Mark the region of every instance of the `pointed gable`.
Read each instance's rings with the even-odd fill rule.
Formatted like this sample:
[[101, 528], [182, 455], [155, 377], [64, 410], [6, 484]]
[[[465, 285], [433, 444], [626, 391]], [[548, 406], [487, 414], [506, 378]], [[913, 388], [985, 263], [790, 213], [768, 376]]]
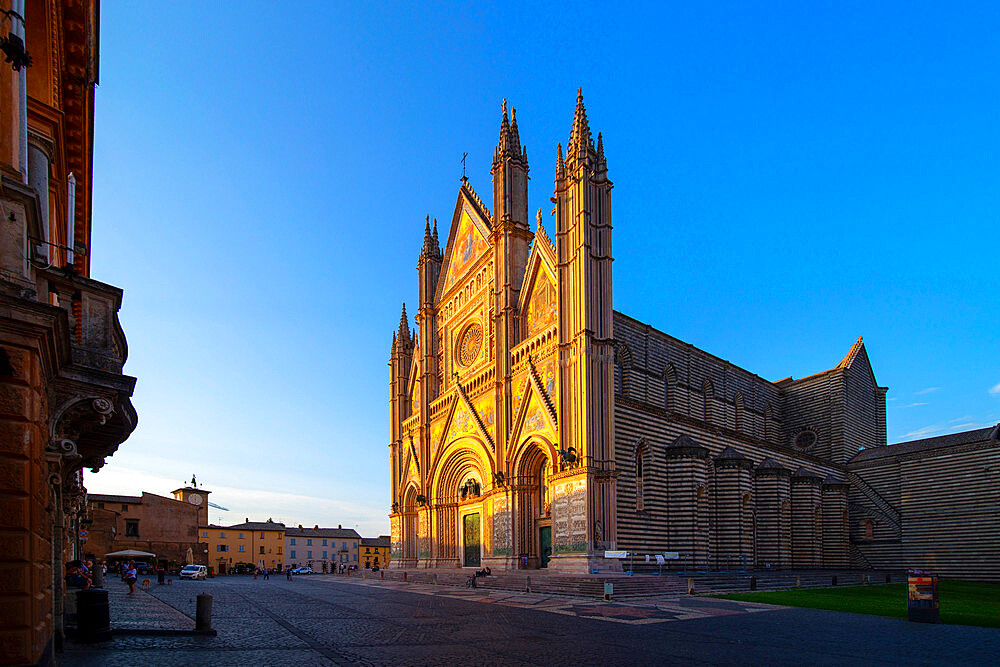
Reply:
[[441, 296], [464, 278], [471, 268], [489, 249], [488, 237], [490, 232], [489, 213], [466, 181], [460, 189], [447, 244], [442, 272], [444, 279], [439, 281], [437, 297]]
[[527, 265], [520, 293], [520, 310], [522, 335], [526, 339], [534, 336], [548, 329], [557, 321], [557, 301], [555, 267], [556, 260], [552, 246], [541, 224], [541, 215], [539, 211], [537, 230]]

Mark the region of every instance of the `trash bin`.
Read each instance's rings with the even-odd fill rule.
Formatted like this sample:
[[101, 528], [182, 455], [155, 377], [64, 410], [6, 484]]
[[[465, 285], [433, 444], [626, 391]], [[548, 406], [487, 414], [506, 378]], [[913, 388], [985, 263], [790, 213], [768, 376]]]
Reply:
[[106, 641], [111, 640], [110, 617], [108, 591], [104, 589], [86, 589], [77, 592], [77, 640], [86, 643]]

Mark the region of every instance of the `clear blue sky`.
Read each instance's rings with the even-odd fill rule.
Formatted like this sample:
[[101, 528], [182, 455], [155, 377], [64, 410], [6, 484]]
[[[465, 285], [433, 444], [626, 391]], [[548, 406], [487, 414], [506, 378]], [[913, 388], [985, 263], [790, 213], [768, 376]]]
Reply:
[[160, 4], [104, 2], [101, 20], [101, 78], [96, 101], [93, 276], [126, 289], [121, 317], [129, 342], [128, 372], [135, 376], [140, 427], [88, 486], [93, 491], [166, 493], [194, 472], [232, 512], [211, 514], [213, 522], [272, 517], [293, 523], [356, 525], [365, 535], [388, 531], [388, 351], [403, 299], [414, 310], [417, 260], [426, 213], [448, 223], [466, 150], [471, 184], [490, 201], [489, 167], [504, 96], [515, 107], [532, 168], [530, 202], [549, 215], [556, 143], [568, 137], [577, 87], [582, 85], [593, 130], [603, 132], [614, 191], [615, 307], [769, 379], [804, 376], [833, 366], [863, 334], [879, 383], [889, 386], [889, 442], [1000, 422], [1000, 352], [998, 250], [1000, 238], [999, 7], [998, 3], [718, 3], [699, 8], [696, 3], [525, 5], [249, 2]]

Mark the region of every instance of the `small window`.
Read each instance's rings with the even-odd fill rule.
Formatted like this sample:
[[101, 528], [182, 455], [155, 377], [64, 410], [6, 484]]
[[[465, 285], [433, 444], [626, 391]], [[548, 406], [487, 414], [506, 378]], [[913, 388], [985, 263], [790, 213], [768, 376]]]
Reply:
[[239, 545], [238, 546], [238, 551], [242, 553], [243, 552], [245, 551], [245, 545], [241, 544]]
[[312, 559], [312, 552], [311, 550], [307, 550], [307, 559]]
[[125, 523], [125, 537], [139, 537], [139, 520], [128, 519]]
[[104, 504], [103, 502], [99, 502], [98, 504], [97, 502], [97, 508], [100, 509], [104, 509]]
[[121, 507], [121, 511], [123, 512], [127, 512], [128, 510], [128, 506], [127, 504], [123, 504]]
[[354, 554], [353, 555], [353, 560], [356, 561], [358, 560], [358, 554], [356, 553]]
[[290, 546], [295, 546], [296, 544], [296, 539], [294, 538], [289, 538], [290, 542]]
[[357, 542], [353, 542], [353, 549], [357, 549], [358, 545]]
[[864, 539], [869, 540], [874, 539], [874, 524], [872, 520], [868, 519], [865, 519], [861, 521]]
[[277, 555], [282, 555], [282, 547], [278, 546], [280, 547], [277, 547]]
[[322, 545], [325, 546], [329, 545], [328, 544], [327, 538], [322, 540]]
[[296, 550], [292, 549], [294, 550], [290, 550], [290, 557], [291, 559], [295, 559], [296, 557]]
[[219, 536], [221, 538], [225, 538], [226, 536], [225, 532], [224, 531], [220, 531]]
[[263, 539], [265, 539], [265, 534], [263, 533], [262, 532], [260, 538]]
[[244, 539], [244, 533], [239, 533], [239, 539]]
[[327, 553], [328, 553], [325, 549], [322, 553], [322, 557], [323, 559], [327, 559]]
[[266, 553], [265, 552], [265, 550], [264, 546], [262, 546], [258, 549], [260, 549], [259, 553], [262, 554]]
[[308, 539], [307, 537], [307, 546], [311, 546], [312, 544], [312, 539]]

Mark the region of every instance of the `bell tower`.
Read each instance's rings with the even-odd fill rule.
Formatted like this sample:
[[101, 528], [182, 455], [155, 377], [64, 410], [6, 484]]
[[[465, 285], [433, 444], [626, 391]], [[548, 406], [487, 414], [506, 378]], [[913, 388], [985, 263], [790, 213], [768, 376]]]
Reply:
[[[559, 433], [561, 449], [565, 452], [560, 463], [562, 471], [579, 470], [572, 478], [577, 489], [582, 482], [586, 489], [586, 508], [575, 508], [574, 515], [586, 515], [586, 540], [581, 533], [572, 535], [573, 551], [564, 552], [565, 569], [578, 570], [600, 556], [603, 550], [616, 548], [615, 490], [612, 472], [614, 456], [614, 410], [611, 213], [610, 193], [613, 185], [608, 178], [602, 137], [599, 133], [596, 146], [590, 130], [581, 90], [577, 102], [566, 154], [558, 147], [554, 194], [558, 265], [559, 357], [560, 386]], [[561, 567], [559, 553], [552, 564]]]
[[191, 483], [172, 492], [172, 495], [175, 500], [186, 502], [194, 506], [198, 507], [198, 525], [203, 526], [208, 525], [208, 496], [211, 492], [197, 485], [195, 476], [193, 474]]
[[513, 416], [510, 351], [517, 342], [517, 311], [520, 289], [529, 254], [529, 246], [533, 237], [529, 227], [528, 206], [528, 175], [529, 169], [526, 148], [521, 145], [515, 108], [508, 119], [507, 99], [502, 102], [501, 127], [492, 165], [493, 201], [493, 242], [495, 281], [493, 300], [494, 325], [496, 333], [495, 364], [497, 374], [496, 409], [499, 446], [498, 457], [506, 456], [506, 439]]

